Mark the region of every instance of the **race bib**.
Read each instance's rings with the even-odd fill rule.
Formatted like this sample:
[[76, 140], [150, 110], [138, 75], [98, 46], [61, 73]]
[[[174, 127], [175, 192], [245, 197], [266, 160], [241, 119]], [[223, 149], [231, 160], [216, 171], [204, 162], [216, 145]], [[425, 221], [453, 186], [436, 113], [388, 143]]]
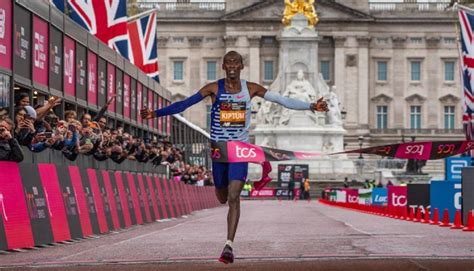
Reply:
[[244, 128], [246, 123], [246, 102], [223, 102], [220, 106], [220, 123], [221, 127], [240, 128]]

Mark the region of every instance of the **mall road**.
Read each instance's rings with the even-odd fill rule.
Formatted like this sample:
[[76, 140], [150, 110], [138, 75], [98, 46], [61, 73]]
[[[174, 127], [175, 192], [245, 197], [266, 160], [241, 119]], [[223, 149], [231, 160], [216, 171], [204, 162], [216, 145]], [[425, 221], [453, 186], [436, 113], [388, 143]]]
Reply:
[[0, 266], [5, 270], [192, 270], [226, 269], [235, 270], [430, 270], [474, 270], [474, 233], [465, 232], [423, 224], [397, 220], [324, 205], [314, 201], [256, 201], [242, 201], [242, 215], [235, 243], [236, 262], [232, 265], [225, 265], [216, 261], [226, 239], [226, 218], [227, 208], [220, 208], [198, 211], [187, 217], [134, 227], [127, 230], [77, 242], [18, 252], [0, 253]]

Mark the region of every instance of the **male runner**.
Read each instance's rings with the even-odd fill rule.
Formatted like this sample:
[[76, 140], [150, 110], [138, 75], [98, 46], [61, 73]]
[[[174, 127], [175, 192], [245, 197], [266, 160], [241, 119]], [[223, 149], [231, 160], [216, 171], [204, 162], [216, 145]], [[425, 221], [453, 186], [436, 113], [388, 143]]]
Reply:
[[[251, 99], [256, 96], [261, 97], [268, 101], [274, 102], [290, 109], [299, 110], [308, 110], [324, 112], [328, 110], [326, 102], [321, 98], [315, 103], [309, 103], [281, 96], [264, 88], [260, 85], [240, 79], [240, 72], [244, 68], [241, 54], [231, 50], [224, 57], [222, 67], [226, 74], [226, 78], [208, 84], [193, 95], [182, 101], [174, 103], [164, 108], [153, 111], [145, 107], [141, 112], [142, 118], [147, 119], [180, 113], [189, 107], [199, 102], [209, 95], [212, 99], [211, 120], [211, 129], [210, 134], [212, 142], [225, 141], [249, 141], [249, 131], [251, 116]], [[229, 207], [227, 219], [227, 240], [219, 261], [226, 263], [233, 263], [234, 257], [232, 247], [240, 215], [240, 194], [247, 177], [248, 163], [224, 163], [212, 162], [212, 168], [217, 197], [220, 203], [224, 204], [228, 201]]]

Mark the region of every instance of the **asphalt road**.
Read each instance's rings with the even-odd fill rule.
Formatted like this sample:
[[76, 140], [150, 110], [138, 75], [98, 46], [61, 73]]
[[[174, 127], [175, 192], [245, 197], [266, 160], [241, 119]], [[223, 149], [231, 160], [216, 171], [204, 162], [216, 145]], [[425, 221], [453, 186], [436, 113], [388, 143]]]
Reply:
[[237, 270], [453, 270], [474, 270], [474, 233], [455, 230], [372, 215], [324, 205], [316, 202], [260, 201], [242, 201], [241, 219], [234, 246], [237, 261], [231, 265], [225, 265], [217, 261], [226, 239], [226, 207], [200, 211], [187, 217], [134, 227], [127, 230], [77, 242], [18, 252], [0, 253], [0, 269], [5, 270], [176, 270], [207, 270], [214, 269]]

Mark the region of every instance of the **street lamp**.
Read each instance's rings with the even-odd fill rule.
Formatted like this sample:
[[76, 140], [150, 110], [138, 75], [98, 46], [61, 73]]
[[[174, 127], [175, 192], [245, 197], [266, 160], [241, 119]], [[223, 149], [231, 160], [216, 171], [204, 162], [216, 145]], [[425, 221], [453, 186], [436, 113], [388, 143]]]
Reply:
[[[364, 138], [362, 135], [358, 137], [358, 141], [360, 149], [362, 149], [362, 147]], [[360, 152], [359, 155], [359, 159], [363, 159], [362, 152]]]

